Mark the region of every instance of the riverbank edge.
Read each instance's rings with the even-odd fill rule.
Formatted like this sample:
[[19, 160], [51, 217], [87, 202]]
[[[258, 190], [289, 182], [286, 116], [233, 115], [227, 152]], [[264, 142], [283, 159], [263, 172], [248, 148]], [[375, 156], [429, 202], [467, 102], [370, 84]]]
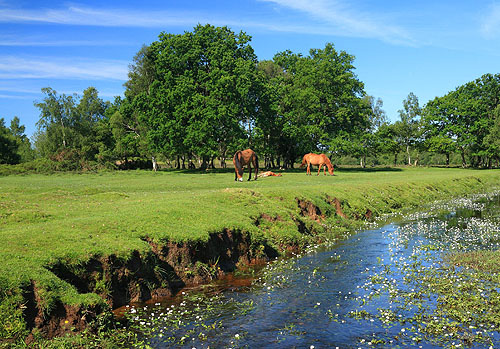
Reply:
[[[131, 251], [130, 258], [125, 260], [113, 256], [96, 256], [77, 265], [56, 264], [50, 267], [53, 273], [75, 287], [79, 293], [90, 293], [98, 295], [99, 301], [89, 304], [64, 304], [59, 300], [48, 314], [44, 306], [43, 293], [38, 287], [36, 280], [21, 290], [22, 302], [16, 301], [11, 303], [22, 307], [23, 320], [29, 335], [24, 339], [28, 345], [42, 338], [52, 338], [88, 330], [94, 332], [113, 325], [112, 309], [132, 302], [151, 300], [172, 296], [183, 287], [210, 282], [243, 266], [258, 263], [266, 263], [279, 256], [292, 252], [299, 252], [309, 244], [343, 238], [343, 233], [356, 230], [366, 221], [370, 221], [382, 215], [399, 212], [403, 209], [416, 209], [428, 203], [445, 197], [451, 198], [489, 190], [499, 183], [500, 172], [485, 172], [481, 174], [447, 180], [426, 180], [421, 182], [399, 183], [376, 188], [367, 186], [361, 197], [351, 197], [347, 194], [339, 195], [333, 189], [305, 197], [295, 196], [295, 212], [291, 212], [290, 217], [275, 216], [265, 213], [255, 218], [255, 225], [259, 233], [242, 231], [229, 227], [219, 232], [209, 234], [208, 241], [190, 241], [184, 242], [156, 241], [146, 236], [142, 238], [151, 246], [148, 252]], [[269, 232], [282, 224], [291, 222], [295, 225], [299, 238], [283, 240]], [[8, 339], [1, 344], [10, 343]], [[10, 339], [11, 344], [16, 339]]]

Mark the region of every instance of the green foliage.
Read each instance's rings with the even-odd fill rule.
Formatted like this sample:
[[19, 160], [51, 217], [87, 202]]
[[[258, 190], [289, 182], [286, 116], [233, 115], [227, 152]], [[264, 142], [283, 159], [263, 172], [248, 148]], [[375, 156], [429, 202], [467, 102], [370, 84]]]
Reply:
[[326, 150], [337, 151], [337, 137], [341, 137], [343, 132], [358, 134], [365, 130], [368, 124], [369, 105], [363, 100], [364, 92], [364, 84], [359, 81], [354, 73], [353, 56], [348, 54], [344, 51], [337, 52], [333, 44], [329, 43], [322, 49], [311, 49], [308, 58], [288, 51], [276, 54], [273, 61], [282, 68], [282, 74], [273, 73], [273, 87], [279, 90], [278, 100], [275, 104], [275, 113], [280, 116], [280, 127], [276, 131], [280, 132], [282, 136], [278, 139], [280, 150], [279, 155], [285, 159], [287, 165], [291, 165], [294, 161], [305, 153]]
[[5, 127], [5, 122], [3, 118], [0, 118], [0, 164], [15, 164], [20, 162], [21, 157], [18, 153], [19, 145], [14, 135], [12, 135], [9, 129]]
[[137, 61], [131, 72], [126, 94], [128, 98], [120, 112], [125, 120], [133, 120], [129, 129], [135, 129], [136, 135], [144, 141], [148, 152], [171, 156], [196, 154], [204, 160], [219, 155], [224, 158], [232, 152], [239, 139], [244, 139], [245, 126], [254, 123], [257, 97], [260, 93], [257, 88], [256, 57], [248, 43], [251, 38], [244, 33], [235, 34], [226, 27], [214, 27], [210, 25], [198, 25], [193, 32], [187, 32], [181, 35], [161, 33], [158, 41], [154, 42], [148, 47], [143, 48], [136, 58]]
[[[81, 98], [75, 94], [74, 96], [58, 95], [56, 91], [50, 88], [43, 88], [42, 91], [46, 96], [42, 102], [35, 103], [36, 107], [40, 109], [40, 118], [37, 124], [38, 129], [35, 135], [35, 149], [41, 157], [49, 158], [56, 161], [72, 161], [75, 168], [79, 168], [79, 161], [94, 161], [98, 159], [97, 155], [101, 152], [106, 153], [111, 146], [110, 142], [111, 130], [105, 114], [110, 105], [98, 97], [98, 91], [92, 87], [88, 87]], [[67, 168], [69, 164], [61, 166]]]
[[498, 113], [497, 109], [500, 104], [500, 74], [486, 74], [480, 78], [461, 86], [444, 96], [436, 98], [428, 103], [424, 110], [424, 120], [425, 136], [429, 149], [447, 154], [455, 150], [460, 152], [462, 159], [462, 165], [466, 167], [468, 155], [470, 164], [475, 167], [480, 166], [491, 167], [491, 160], [499, 161], [497, 139], [498, 127], [494, 126], [498, 123]]

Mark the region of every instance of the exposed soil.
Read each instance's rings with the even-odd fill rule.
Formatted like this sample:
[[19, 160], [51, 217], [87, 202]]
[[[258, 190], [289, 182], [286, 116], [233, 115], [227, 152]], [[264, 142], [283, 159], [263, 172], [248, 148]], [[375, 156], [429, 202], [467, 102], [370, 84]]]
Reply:
[[[84, 307], [67, 305], [60, 302], [56, 303], [48, 316], [40, 305], [43, 304], [36, 284], [32, 282], [27, 289], [23, 290], [23, 295], [26, 301], [24, 304], [25, 307], [23, 313], [28, 327], [33, 329], [36, 328], [43, 337], [50, 338], [60, 336], [70, 331], [75, 332], [81, 331], [88, 327], [91, 322], [95, 320], [98, 314], [102, 313], [104, 309], [100, 306]], [[33, 331], [26, 339], [26, 343], [29, 344], [33, 341]]]
[[320, 222], [324, 220], [325, 219], [325, 215], [321, 212], [320, 208], [315, 205], [311, 202], [309, 201], [296, 198], [297, 203], [300, 210], [300, 212], [301, 216], [308, 217], [318, 222]]

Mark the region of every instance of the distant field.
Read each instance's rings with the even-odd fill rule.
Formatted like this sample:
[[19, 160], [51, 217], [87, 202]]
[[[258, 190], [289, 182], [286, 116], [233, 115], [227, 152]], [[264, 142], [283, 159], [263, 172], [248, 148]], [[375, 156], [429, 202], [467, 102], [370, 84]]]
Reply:
[[[344, 203], [343, 208], [347, 216], [362, 215], [368, 207], [375, 215], [393, 211], [399, 207], [418, 207], [431, 200], [483, 190], [500, 184], [500, 170], [475, 170], [432, 168], [362, 169], [340, 169], [332, 176], [306, 176], [304, 172], [284, 172], [282, 177], [270, 177], [248, 182], [234, 182], [234, 172], [202, 173], [175, 171], [163, 171], [156, 173], [148, 171], [109, 172], [94, 174], [66, 174], [14, 176], [0, 177], [0, 291], [12, 290], [33, 280], [42, 285], [53, 285], [48, 289], [65, 303], [93, 302], [94, 295], [79, 295], [74, 288], [59, 279], [44, 267], [58, 261], [77, 263], [93, 256], [104, 256], [112, 254], [125, 257], [133, 250], [144, 251], [151, 247], [140, 238], [147, 236], [156, 241], [207, 240], [210, 232], [218, 232], [227, 228], [259, 234], [269, 240], [290, 242], [301, 238], [290, 217], [299, 214], [296, 198], [303, 198], [315, 203], [328, 217], [326, 223], [333, 227], [339, 219], [325, 200], [326, 195], [337, 198]], [[263, 214], [283, 218], [278, 227], [258, 228], [254, 221]]]

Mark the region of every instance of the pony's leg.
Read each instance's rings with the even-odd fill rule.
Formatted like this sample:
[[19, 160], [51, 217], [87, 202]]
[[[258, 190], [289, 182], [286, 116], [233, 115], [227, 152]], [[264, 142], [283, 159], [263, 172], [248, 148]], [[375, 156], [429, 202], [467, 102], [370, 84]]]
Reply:
[[251, 179], [252, 173], [252, 169], [250, 163], [248, 166], [249, 176], [248, 181], [252, 180]]
[[307, 168], [306, 175], [310, 175], [310, 163], [308, 163]]
[[323, 166], [323, 164], [319, 164], [318, 172], [317, 175], [319, 176], [320, 171], [322, 166]]

